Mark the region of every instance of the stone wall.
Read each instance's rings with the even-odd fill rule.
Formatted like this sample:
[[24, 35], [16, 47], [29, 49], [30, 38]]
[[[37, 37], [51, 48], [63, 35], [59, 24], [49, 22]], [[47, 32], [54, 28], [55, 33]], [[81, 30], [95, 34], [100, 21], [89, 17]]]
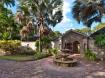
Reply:
[[98, 58], [102, 58], [105, 57], [105, 49], [99, 48], [101, 47], [96, 46], [94, 38], [93, 40], [92, 38], [89, 42], [90, 45], [89, 46], [90, 50], [96, 54]]

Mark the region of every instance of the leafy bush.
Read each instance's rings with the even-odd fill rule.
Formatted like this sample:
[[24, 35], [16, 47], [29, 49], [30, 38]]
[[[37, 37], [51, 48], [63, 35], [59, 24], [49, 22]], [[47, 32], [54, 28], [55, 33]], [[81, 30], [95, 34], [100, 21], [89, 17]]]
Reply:
[[54, 56], [56, 56], [58, 53], [58, 49], [56, 48], [52, 48], [54, 49], [49, 49], [49, 53], [50, 53]]
[[95, 44], [102, 48], [104, 47], [105, 49], [105, 34], [101, 34], [97, 36], [96, 36], [95, 40]]
[[34, 55], [35, 53], [36, 52], [29, 47], [25, 46], [21, 46], [21, 41], [15, 40], [0, 40], [0, 49], [2, 49], [6, 54], [7, 55]]
[[4, 32], [2, 35], [2, 39], [4, 40], [8, 40], [10, 37], [10, 36], [9, 32]]
[[40, 50], [39, 49], [39, 41], [38, 39], [35, 43], [36, 51]]
[[45, 45], [43, 47], [47, 49], [49, 48], [49, 43], [50, 45], [51, 39], [49, 37], [45, 36], [41, 39], [42, 45]]
[[96, 59], [96, 54], [94, 53], [90, 50], [86, 50], [85, 53], [85, 57], [89, 60], [95, 61]]
[[7, 54], [16, 54], [17, 50], [18, 52], [18, 47], [21, 46], [21, 42], [17, 40], [0, 40], [0, 49], [4, 50], [6, 53]]
[[[41, 47], [42, 49], [46, 49], [50, 48], [50, 42], [51, 42], [50, 38], [49, 38], [46, 36], [45, 36], [41, 38]], [[35, 44], [37, 52], [39, 49], [39, 40], [37, 40]]]
[[34, 55], [35, 53], [36, 52], [29, 47], [25, 46], [20, 46], [18, 49], [18, 50], [17, 54], [22, 55]]
[[40, 52], [36, 52], [34, 56], [35, 58], [35, 60], [37, 60], [48, 57], [49, 56], [51, 56], [47, 53]]

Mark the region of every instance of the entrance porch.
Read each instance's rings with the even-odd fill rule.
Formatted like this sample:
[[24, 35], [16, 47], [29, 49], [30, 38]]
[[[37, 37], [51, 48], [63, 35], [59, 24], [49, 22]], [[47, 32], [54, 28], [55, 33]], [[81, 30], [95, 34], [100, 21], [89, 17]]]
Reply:
[[64, 49], [68, 50], [70, 54], [71, 53], [76, 54], [80, 54], [80, 42], [79, 41], [75, 41], [73, 42], [69, 42], [65, 43]]

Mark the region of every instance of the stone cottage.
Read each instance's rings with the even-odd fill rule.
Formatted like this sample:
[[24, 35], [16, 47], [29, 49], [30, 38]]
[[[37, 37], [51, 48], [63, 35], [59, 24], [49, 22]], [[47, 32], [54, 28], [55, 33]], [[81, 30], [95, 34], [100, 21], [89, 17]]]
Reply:
[[89, 42], [90, 46], [89, 44], [91, 50], [96, 53], [96, 54], [100, 56], [101, 55], [105, 55], [105, 49], [100, 48], [96, 46], [94, 40], [95, 42], [95, 37], [98, 35], [105, 33], [105, 27], [104, 27], [99, 30], [95, 32], [90, 35], [90, 44]]
[[62, 35], [62, 49], [68, 49], [70, 53], [80, 53], [84, 52], [84, 51], [87, 47], [87, 35], [83, 34], [84, 33], [77, 32], [73, 30], [70, 30], [68, 31]]
[[99, 35], [100, 34], [105, 33], [105, 27], [91, 34], [89, 37], [85, 34], [72, 30], [70, 30], [64, 33], [61, 38], [59, 38], [54, 41], [53, 42], [53, 47], [56, 48], [62, 49], [66, 49], [71, 53], [80, 53], [80, 54], [84, 53], [84, 52], [87, 48], [87, 43], [89, 43], [89, 49], [90, 49], [94, 52], [98, 53], [102, 50], [94, 44], [95, 39], [94, 41], [95, 36]]

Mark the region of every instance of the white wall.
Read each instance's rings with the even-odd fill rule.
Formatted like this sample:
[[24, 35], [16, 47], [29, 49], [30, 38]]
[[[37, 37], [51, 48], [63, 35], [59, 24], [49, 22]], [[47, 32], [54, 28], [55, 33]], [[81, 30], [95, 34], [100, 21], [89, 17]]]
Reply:
[[36, 42], [21, 42], [22, 47], [23, 46], [27, 46], [27, 45], [34, 50], [36, 50], [35, 43]]

